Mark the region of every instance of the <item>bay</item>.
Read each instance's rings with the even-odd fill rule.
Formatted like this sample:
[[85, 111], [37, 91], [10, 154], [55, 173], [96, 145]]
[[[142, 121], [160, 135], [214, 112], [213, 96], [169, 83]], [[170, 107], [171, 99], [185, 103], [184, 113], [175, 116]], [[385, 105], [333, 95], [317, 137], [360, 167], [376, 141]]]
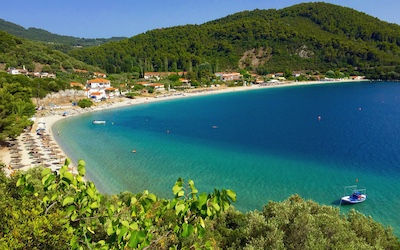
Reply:
[[[338, 206], [344, 186], [351, 185], [367, 188], [368, 198], [366, 202], [353, 206], [339, 206], [344, 213], [353, 207], [387, 226], [392, 226], [398, 236], [400, 231], [400, 177], [400, 82], [357, 82], [272, 88], [249, 91], [218, 94], [139, 105], [90, 113], [60, 121], [52, 127], [53, 131], [61, 131], [58, 141], [66, 152], [73, 160], [84, 159], [87, 164], [87, 176], [103, 192], [112, 194], [127, 190], [136, 193], [147, 189], [164, 198], [172, 198], [172, 187], [177, 178], [193, 179], [200, 192], [208, 192], [216, 188], [234, 189], [238, 197], [235, 207], [242, 211], [259, 210], [270, 200], [281, 201], [293, 194], [324, 204]], [[106, 125], [93, 125], [91, 120], [107, 120]]]

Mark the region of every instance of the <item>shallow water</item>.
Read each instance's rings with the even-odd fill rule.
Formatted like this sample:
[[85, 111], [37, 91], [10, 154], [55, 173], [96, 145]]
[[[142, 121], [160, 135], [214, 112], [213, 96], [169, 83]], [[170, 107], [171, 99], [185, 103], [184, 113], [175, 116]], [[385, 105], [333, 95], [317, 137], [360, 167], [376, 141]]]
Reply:
[[[153, 103], [97, 112], [69, 118], [55, 124], [52, 129], [61, 131], [59, 138], [63, 148], [74, 160], [83, 159], [87, 162], [87, 175], [102, 192], [116, 193], [126, 190], [136, 193], [147, 189], [165, 198], [172, 198], [171, 188], [178, 177], [194, 180], [198, 189], [207, 192], [215, 188], [229, 188], [237, 192], [238, 200], [235, 205], [241, 211], [259, 209], [270, 200], [281, 201], [296, 193], [307, 199], [312, 199], [322, 204], [336, 205], [343, 194], [343, 186], [356, 184], [367, 189], [368, 197], [366, 202], [353, 206], [341, 206], [341, 210], [345, 211], [354, 208], [395, 229], [397, 236], [400, 231], [400, 178], [400, 83], [388, 82], [341, 83], [264, 89], [243, 92], [219, 94]], [[95, 119], [106, 120], [107, 125], [94, 125], [90, 122]], [[134, 148], [138, 153], [131, 153]]]

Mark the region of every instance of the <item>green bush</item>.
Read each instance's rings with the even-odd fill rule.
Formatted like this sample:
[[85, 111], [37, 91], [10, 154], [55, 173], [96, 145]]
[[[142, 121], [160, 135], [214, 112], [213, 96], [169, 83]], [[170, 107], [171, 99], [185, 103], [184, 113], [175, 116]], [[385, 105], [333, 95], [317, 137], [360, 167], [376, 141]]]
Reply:
[[79, 101], [78, 101], [77, 105], [82, 108], [90, 107], [94, 104], [93, 103], [90, 99], [83, 99]]

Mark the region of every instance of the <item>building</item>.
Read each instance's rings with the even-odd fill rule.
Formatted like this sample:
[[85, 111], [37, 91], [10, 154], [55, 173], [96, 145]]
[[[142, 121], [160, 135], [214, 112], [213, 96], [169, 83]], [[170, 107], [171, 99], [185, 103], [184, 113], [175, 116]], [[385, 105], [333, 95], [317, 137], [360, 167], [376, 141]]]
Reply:
[[95, 72], [93, 73], [94, 77], [101, 78], [105, 78], [108, 76], [104, 73], [100, 72]]
[[24, 65], [22, 69], [17, 69], [12, 67], [7, 69], [7, 72], [8, 74], [17, 75], [19, 74], [28, 75], [29, 72], [25, 67]]
[[165, 90], [164, 84], [158, 83], [154, 83], [150, 85], [152, 87], [156, 90], [162, 91]]
[[97, 79], [88, 80], [86, 86], [86, 93], [87, 97], [96, 100], [94, 101], [98, 101], [115, 97], [120, 96], [120, 93], [118, 89], [111, 86], [110, 81], [103, 78], [95, 78]]
[[229, 73], [223, 72], [218, 72], [214, 74], [222, 81], [237, 81], [241, 80], [241, 74], [236, 72]]
[[145, 72], [144, 75], [144, 79], [149, 80], [153, 79], [157, 81], [161, 80], [160, 79], [168, 77], [171, 73], [172, 72]]

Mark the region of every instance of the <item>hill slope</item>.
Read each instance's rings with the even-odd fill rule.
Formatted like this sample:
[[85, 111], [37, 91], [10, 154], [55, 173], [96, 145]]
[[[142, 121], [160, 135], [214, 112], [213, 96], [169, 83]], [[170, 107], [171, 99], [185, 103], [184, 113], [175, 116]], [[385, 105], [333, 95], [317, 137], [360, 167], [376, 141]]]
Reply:
[[126, 38], [124, 37], [114, 37], [106, 39], [107, 38], [96, 38], [92, 39], [80, 38], [70, 36], [66, 36], [54, 34], [45, 30], [31, 27], [27, 29], [19, 25], [0, 19], [0, 30], [4, 31], [15, 36], [32, 40], [44, 42], [49, 44], [56, 49], [60, 49], [64, 51], [69, 51], [75, 46], [80, 46], [85, 47], [99, 45], [112, 41], [118, 41]]
[[100, 46], [69, 52], [72, 56], [87, 63], [106, 69], [110, 73], [118, 72], [147, 71], [160, 71], [181, 69], [191, 71], [203, 63], [210, 63], [214, 71], [244, 68], [261, 72], [270, 72], [288, 70], [323, 70], [347, 68], [353, 70], [355, 67], [365, 72], [372, 70], [397, 71], [394, 67], [400, 63], [400, 26], [387, 23], [352, 9], [325, 3], [304, 3], [280, 10], [258, 10], [242, 12], [200, 25], [190, 25], [154, 30], [117, 42], [112, 42]]
[[39, 42], [32, 41], [25, 39], [16, 37], [0, 30], [0, 63], [3, 69], [10, 67], [22, 67], [23, 65], [30, 71], [36, 71], [40, 70], [44, 67], [43, 71], [52, 72], [71, 70], [75, 68], [93, 70], [91, 71], [99, 70], [99, 68], [92, 66], [86, 64], [57, 50], [54, 50]]

